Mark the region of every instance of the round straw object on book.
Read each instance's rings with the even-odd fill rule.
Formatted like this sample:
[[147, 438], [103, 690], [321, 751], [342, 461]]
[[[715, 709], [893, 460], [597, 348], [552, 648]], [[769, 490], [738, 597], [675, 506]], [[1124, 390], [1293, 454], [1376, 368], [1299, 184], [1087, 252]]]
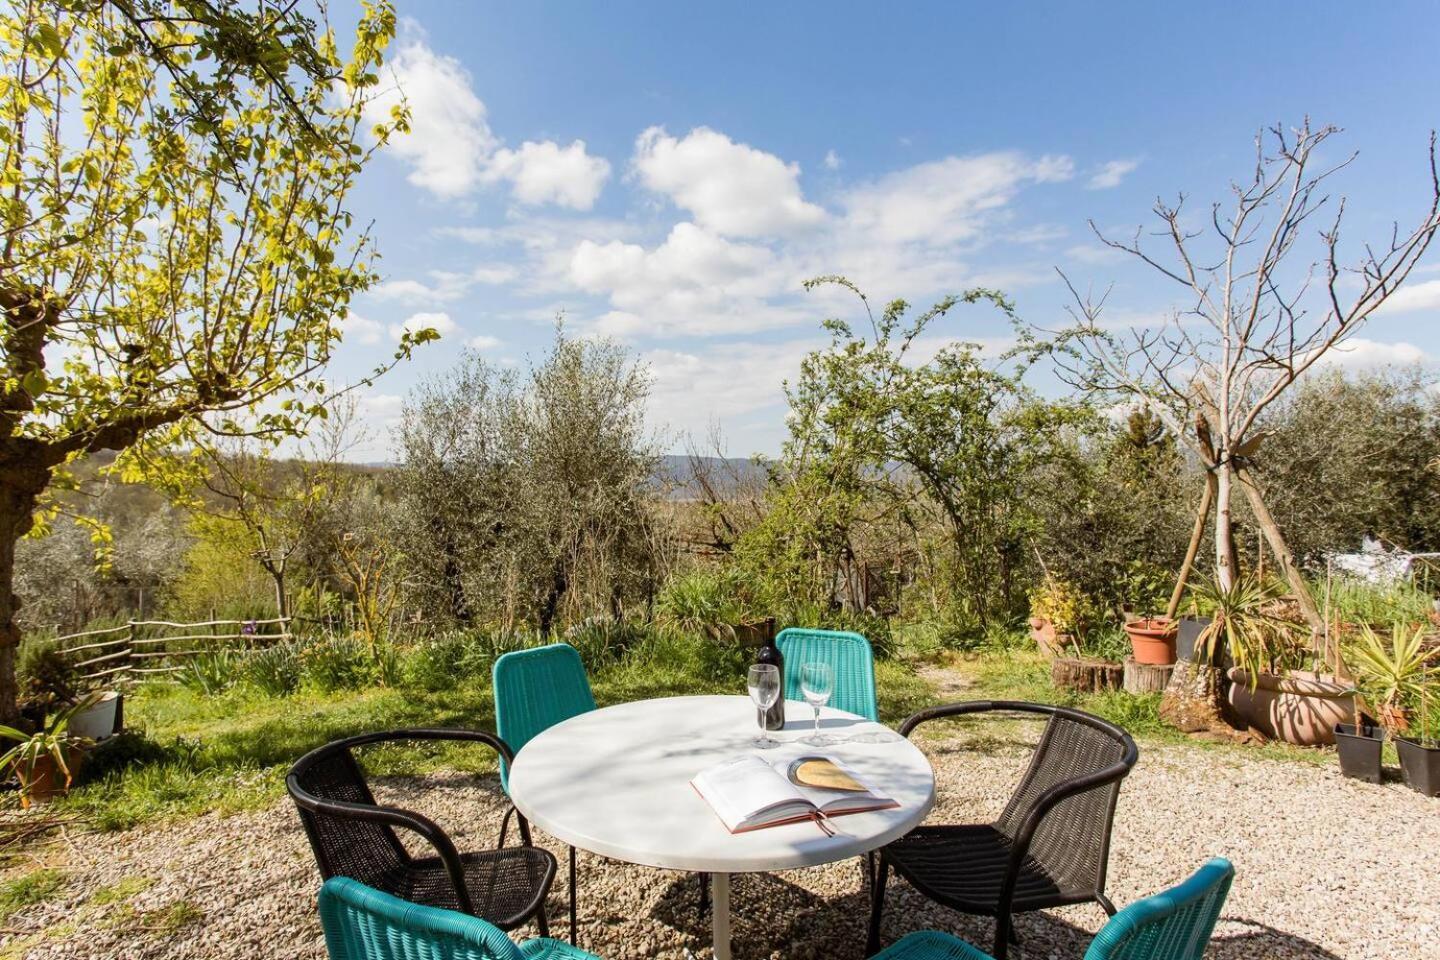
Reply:
[[812, 757], [806, 757], [795, 760], [790, 769], [790, 776], [797, 783], [808, 786], [825, 789], [853, 792], [865, 792], [866, 788], [851, 777], [829, 759]]

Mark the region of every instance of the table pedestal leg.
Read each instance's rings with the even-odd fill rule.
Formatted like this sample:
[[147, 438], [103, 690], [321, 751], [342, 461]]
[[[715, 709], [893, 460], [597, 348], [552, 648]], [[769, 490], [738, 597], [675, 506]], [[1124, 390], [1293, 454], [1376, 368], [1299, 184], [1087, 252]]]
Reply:
[[725, 873], [712, 873], [711, 878], [711, 907], [713, 938], [713, 955], [716, 960], [731, 960], [730, 901], [730, 875]]

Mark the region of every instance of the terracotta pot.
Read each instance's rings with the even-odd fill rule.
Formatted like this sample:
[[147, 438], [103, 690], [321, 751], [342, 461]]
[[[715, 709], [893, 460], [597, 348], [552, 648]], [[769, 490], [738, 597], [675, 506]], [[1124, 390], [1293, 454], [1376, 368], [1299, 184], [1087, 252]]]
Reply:
[[1235, 666], [1227, 674], [1230, 680], [1229, 703], [1239, 717], [1266, 736], [1296, 745], [1311, 746], [1334, 744], [1335, 725], [1352, 721], [1354, 716], [1354, 697], [1350, 687], [1326, 676], [1306, 671], [1293, 671], [1283, 676], [1266, 673], [1260, 674], [1253, 690], [1248, 672]]
[[1172, 619], [1160, 617], [1130, 621], [1124, 624], [1124, 629], [1132, 644], [1133, 657], [1137, 663], [1151, 665], [1168, 665], [1176, 662], [1176, 648], [1177, 624]]
[[[67, 791], [65, 777], [48, 754], [37, 759], [32, 768], [18, 767], [16, 773], [21, 785], [21, 796], [22, 806], [27, 808], [35, 803], [44, 803]], [[69, 752], [67, 762], [72, 779], [78, 777], [85, 755], [83, 751], [72, 747]]]
[[1048, 618], [1032, 617], [1029, 621], [1031, 637], [1045, 657], [1053, 659], [1061, 654], [1060, 642], [1054, 624]]
[[1408, 733], [1410, 727], [1408, 710], [1404, 707], [1392, 704], [1380, 705], [1376, 710], [1376, 719], [1382, 727], [1394, 734]]

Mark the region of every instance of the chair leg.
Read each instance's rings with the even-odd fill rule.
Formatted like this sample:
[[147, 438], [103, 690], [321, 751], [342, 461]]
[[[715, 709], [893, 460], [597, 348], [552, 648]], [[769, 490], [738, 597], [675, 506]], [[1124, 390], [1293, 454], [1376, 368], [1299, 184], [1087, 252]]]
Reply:
[[698, 908], [702, 917], [709, 911], [710, 897], [710, 873], [701, 872], [697, 875], [699, 886], [699, 891]]
[[880, 929], [884, 905], [884, 896], [889, 866], [882, 852], [873, 875], [873, 882], [871, 886], [871, 912], [867, 937], [866, 956], [872, 955], [879, 950]]
[[569, 846], [569, 913], [570, 941], [572, 946], [578, 946], [577, 939], [577, 852], [575, 846]]
[[1096, 897], [1097, 902], [1101, 905], [1108, 915], [1113, 917], [1118, 912], [1112, 901], [1103, 893], [1097, 892]]
[[536, 918], [537, 931], [540, 937], [545, 938], [549, 938], [549, 929], [545, 906], [543, 902], [541, 902]]
[[1009, 946], [1014, 938], [1013, 923], [1012, 918], [1007, 912], [996, 917], [996, 932], [994, 946], [992, 952], [994, 960], [1006, 960]]

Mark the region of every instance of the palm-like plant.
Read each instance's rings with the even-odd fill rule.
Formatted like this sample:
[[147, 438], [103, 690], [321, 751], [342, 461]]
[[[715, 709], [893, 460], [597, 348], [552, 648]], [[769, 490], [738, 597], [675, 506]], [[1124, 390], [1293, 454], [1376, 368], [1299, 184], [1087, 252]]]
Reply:
[[1220, 650], [1227, 650], [1233, 663], [1244, 671], [1252, 688], [1256, 686], [1260, 674], [1275, 671], [1296, 649], [1294, 624], [1265, 609], [1279, 598], [1279, 589], [1254, 577], [1242, 577], [1228, 590], [1214, 581], [1192, 587], [1192, 593], [1200, 608], [1210, 610], [1211, 620], [1196, 640], [1196, 661], [1214, 663]]
[[1388, 643], [1367, 624], [1350, 650], [1350, 659], [1357, 678], [1357, 686], [1371, 703], [1382, 726], [1391, 731], [1404, 731], [1408, 726], [1403, 705], [1420, 699], [1426, 677], [1428, 655], [1424, 645], [1427, 627], [1396, 622], [1391, 629]]
[[73, 781], [73, 750], [89, 740], [70, 733], [69, 726], [75, 715], [94, 704], [98, 700], [99, 694], [91, 694], [56, 715], [48, 725], [31, 735], [12, 727], [0, 725], [0, 737], [15, 742], [13, 746], [0, 757], [0, 770], [16, 775], [20, 780], [22, 805], [28, 807], [33, 786], [37, 778], [37, 769], [47, 757], [53, 764], [55, 769], [64, 779], [64, 789], [68, 790]]

